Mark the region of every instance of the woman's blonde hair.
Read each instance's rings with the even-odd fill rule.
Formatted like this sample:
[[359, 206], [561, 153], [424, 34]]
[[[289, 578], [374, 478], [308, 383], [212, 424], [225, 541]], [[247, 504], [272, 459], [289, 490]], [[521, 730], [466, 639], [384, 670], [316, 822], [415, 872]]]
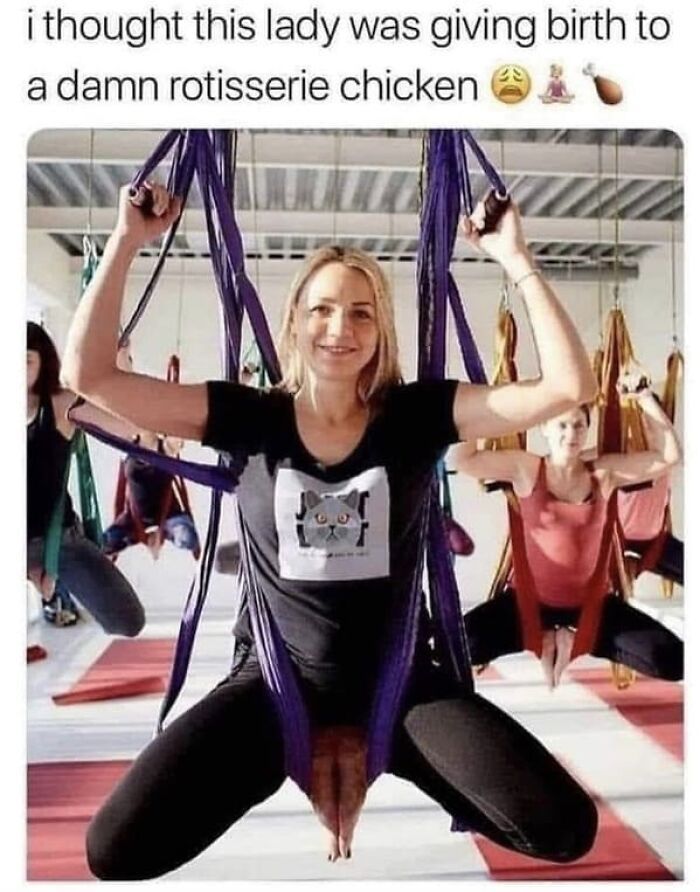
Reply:
[[278, 349], [282, 371], [280, 387], [295, 394], [304, 384], [306, 370], [296, 342], [295, 323], [299, 305], [306, 288], [312, 278], [320, 269], [329, 264], [338, 263], [361, 272], [366, 276], [375, 298], [375, 315], [378, 332], [378, 344], [373, 358], [361, 372], [358, 382], [358, 395], [363, 402], [370, 403], [380, 400], [386, 388], [401, 381], [393, 306], [389, 284], [377, 261], [362, 250], [331, 245], [319, 249], [308, 258], [293, 281], [284, 310], [282, 326], [278, 340]]

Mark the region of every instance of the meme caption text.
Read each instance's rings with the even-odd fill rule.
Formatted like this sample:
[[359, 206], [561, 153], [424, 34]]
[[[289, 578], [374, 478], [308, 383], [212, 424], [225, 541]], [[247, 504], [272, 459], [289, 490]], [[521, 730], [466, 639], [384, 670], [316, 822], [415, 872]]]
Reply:
[[[25, 84], [27, 100], [37, 103], [116, 102], [128, 103], [247, 102], [429, 102], [477, 102], [484, 89], [484, 72], [454, 70], [454, 57], [444, 71], [435, 66], [436, 51], [461, 53], [460, 59], [469, 59], [464, 50], [476, 44], [494, 44], [501, 53], [573, 43], [618, 45], [627, 41], [652, 46], [668, 40], [672, 33], [672, 19], [657, 10], [638, 8], [631, 12], [604, 6], [585, 13], [574, 7], [550, 7], [537, 13], [503, 14], [482, 6], [474, 8], [445, 7], [445, 11], [402, 15], [337, 13], [311, 6], [304, 14], [291, 14], [273, 6], [258, 7], [252, 12], [203, 6], [187, 13], [150, 6], [138, 14], [103, 12], [74, 14], [59, 5], [27, 8], [25, 38], [29, 51], [41, 60], [42, 48], [62, 45], [69, 59], [72, 46], [97, 48], [95, 70], [70, 65], [50, 75], [34, 69]], [[323, 63], [337, 46], [355, 46], [361, 59], [356, 68], [329, 74]], [[264, 71], [240, 71], [228, 50], [245, 45], [259, 47], [266, 63]], [[174, 49], [179, 69], [165, 74], [148, 68], [148, 49], [158, 45]], [[429, 48], [423, 64], [393, 66], [387, 63], [391, 47], [410, 46]], [[304, 64], [275, 71], [275, 50], [283, 46], [314, 50]], [[204, 69], [187, 70], [185, 48], [210, 46], [213, 63]], [[105, 70], [109, 62], [104, 49], [116, 46], [127, 49], [131, 59], [129, 70]], [[369, 62], [370, 51], [378, 49], [377, 62]]]

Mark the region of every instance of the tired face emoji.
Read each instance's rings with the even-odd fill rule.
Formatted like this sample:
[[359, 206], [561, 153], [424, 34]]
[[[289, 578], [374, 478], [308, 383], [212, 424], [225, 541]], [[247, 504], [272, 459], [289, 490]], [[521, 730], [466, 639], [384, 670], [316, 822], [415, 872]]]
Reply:
[[527, 70], [521, 66], [513, 64], [508, 64], [499, 67], [493, 73], [491, 85], [494, 96], [500, 101], [507, 104], [517, 104], [526, 98], [531, 88], [531, 80]]

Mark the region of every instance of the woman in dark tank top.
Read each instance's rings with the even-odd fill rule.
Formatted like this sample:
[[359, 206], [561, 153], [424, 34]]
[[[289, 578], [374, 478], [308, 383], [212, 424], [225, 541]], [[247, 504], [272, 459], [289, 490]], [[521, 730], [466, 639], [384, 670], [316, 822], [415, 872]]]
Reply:
[[[35, 322], [27, 322], [27, 577], [39, 591], [44, 602], [51, 601], [57, 589], [57, 580], [47, 574], [44, 565], [45, 543], [54, 510], [62, 496], [74, 428], [64, 415], [75, 396], [60, 386], [60, 363], [55, 346], [46, 331]], [[70, 498], [66, 492], [59, 565], [59, 585], [66, 587], [92, 615], [107, 633], [133, 637], [141, 631], [145, 620], [143, 608], [130, 583], [94, 543], [85, 537]]]

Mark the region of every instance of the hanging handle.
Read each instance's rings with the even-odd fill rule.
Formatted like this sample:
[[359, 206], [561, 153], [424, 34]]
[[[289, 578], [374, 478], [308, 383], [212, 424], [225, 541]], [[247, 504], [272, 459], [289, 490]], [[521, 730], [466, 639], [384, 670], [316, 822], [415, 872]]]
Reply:
[[509, 194], [497, 192], [495, 189], [490, 189], [484, 200], [485, 218], [483, 226], [478, 230], [481, 235], [490, 233], [494, 231], [506, 211], [510, 205], [511, 200]]
[[133, 186], [130, 189], [130, 200], [133, 206], [137, 208], [146, 216], [152, 216], [154, 203], [152, 190], [146, 184], [142, 184], [137, 187]]
[[175, 383], [179, 383], [180, 377], [180, 361], [178, 355], [174, 354], [170, 356], [168, 364], [166, 378], [168, 382]]

